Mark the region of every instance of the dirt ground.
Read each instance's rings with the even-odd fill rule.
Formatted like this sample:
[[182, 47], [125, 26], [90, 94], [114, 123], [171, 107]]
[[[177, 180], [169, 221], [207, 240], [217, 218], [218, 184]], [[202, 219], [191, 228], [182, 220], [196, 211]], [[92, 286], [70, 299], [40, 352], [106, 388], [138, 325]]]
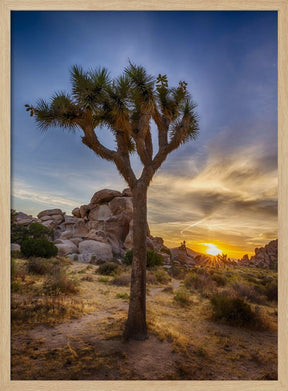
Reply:
[[[11, 376], [13, 380], [119, 380], [230, 380], [235, 379], [248, 380], [268, 380], [277, 378], [277, 320], [274, 308], [265, 308], [274, 327], [264, 331], [237, 328], [213, 322], [210, 318], [209, 301], [195, 293], [191, 295], [190, 306], [183, 308], [174, 301], [174, 293], [183, 283], [179, 280], [173, 279], [167, 284], [158, 284], [148, 285], [147, 298], [147, 320], [149, 331], [149, 338], [144, 341], [123, 341], [122, 334], [127, 315], [129, 286], [111, 286], [108, 281], [101, 281], [92, 267], [83, 271], [83, 264], [75, 262], [70, 268], [70, 272], [82, 276], [81, 287], [77, 300], [83, 303], [94, 302], [86, 313], [52, 324], [30, 324], [22, 325], [15, 323], [12, 328], [12, 367]], [[14, 300], [19, 301], [28, 300], [24, 294], [14, 294]]]

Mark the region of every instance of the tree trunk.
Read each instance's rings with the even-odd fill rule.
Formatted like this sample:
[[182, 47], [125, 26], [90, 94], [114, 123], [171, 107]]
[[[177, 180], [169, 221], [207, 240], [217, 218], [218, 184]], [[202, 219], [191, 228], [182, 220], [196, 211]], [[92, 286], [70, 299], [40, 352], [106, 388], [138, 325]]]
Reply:
[[124, 333], [124, 337], [127, 339], [143, 340], [147, 338], [146, 313], [146, 245], [147, 223], [147, 185], [140, 182], [138, 182], [136, 186], [132, 191], [133, 195], [133, 255], [131, 281], [130, 294], [130, 298], [128, 316]]

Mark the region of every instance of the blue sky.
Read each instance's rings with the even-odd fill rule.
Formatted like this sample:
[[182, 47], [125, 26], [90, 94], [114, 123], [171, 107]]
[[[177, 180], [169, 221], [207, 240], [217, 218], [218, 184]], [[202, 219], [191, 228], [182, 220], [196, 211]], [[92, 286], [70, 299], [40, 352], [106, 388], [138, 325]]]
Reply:
[[[235, 256], [252, 250], [277, 237], [277, 13], [270, 11], [223, 11], [117, 12], [93, 11], [83, 12], [13, 11], [12, 19], [12, 208], [35, 215], [43, 209], [58, 207], [70, 214], [73, 207], [88, 203], [94, 192], [103, 188], [122, 190], [126, 186], [113, 164], [100, 159], [81, 143], [80, 133], [72, 133], [54, 128], [43, 134], [25, 111], [24, 104], [33, 104], [40, 98], [48, 99], [56, 91], [70, 89], [69, 69], [76, 63], [86, 69], [101, 66], [108, 67], [112, 77], [119, 75], [130, 60], [145, 67], [152, 75], [167, 74], [170, 85], [176, 85], [181, 80], [187, 81], [189, 90], [198, 105], [197, 110], [200, 120], [200, 133], [197, 140], [186, 144], [170, 155], [154, 178], [149, 191], [148, 216], [152, 235], [161, 235], [171, 247], [185, 238], [189, 246], [199, 250], [202, 242], [212, 242]], [[113, 146], [112, 137], [101, 129], [99, 135], [106, 145]], [[135, 169], [139, 171], [140, 165], [136, 158], [133, 162]]]

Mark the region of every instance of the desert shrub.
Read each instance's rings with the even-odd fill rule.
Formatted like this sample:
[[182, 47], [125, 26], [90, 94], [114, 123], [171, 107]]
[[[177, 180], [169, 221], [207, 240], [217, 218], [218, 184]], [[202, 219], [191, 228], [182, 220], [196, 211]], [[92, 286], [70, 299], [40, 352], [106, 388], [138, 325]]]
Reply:
[[27, 270], [29, 274], [33, 274], [44, 275], [50, 273], [53, 266], [53, 264], [49, 261], [47, 259], [37, 258], [29, 258], [27, 265]]
[[271, 301], [277, 301], [278, 299], [278, 286], [277, 281], [270, 281], [265, 287], [265, 294], [268, 300]]
[[74, 294], [78, 293], [79, 289], [78, 287], [79, 285], [78, 281], [73, 279], [69, 278], [64, 270], [58, 270], [53, 274], [44, 282], [43, 287], [44, 293], [47, 295], [53, 296], [57, 296], [63, 294], [65, 295]]
[[232, 286], [233, 290], [235, 291], [236, 295], [244, 299], [246, 299], [253, 303], [261, 304], [265, 302], [266, 300], [265, 296], [261, 295], [253, 286], [243, 283], [239, 282], [235, 282]]
[[126, 293], [120, 293], [116, 294], [117, 299], [118, 298], [125, 299], [129, 299], [129, 295]]
[[11, 284], [11, 291], [14, 292], [20, 292], [22, 287], [21, 284], [16, 281], [13, 281]]
[[111, 282], [112, 285], [121, 286], [129, 286], [131, 278], [130, 274], [121, 274], [120, 276], [116, 276]]
[[[163, 261], [163, 257], [159, 254], [152, 250], [147, 250], [147, 266], [148, 268], [151, 267], [162, 265]], [[123, 259], [123, 263], [126, 265], [130, 265], [132, 264], [133, 256], [133, 249], [127, 251]]]
[[165, 270], [161, 269], [159, 269], [154, 272], [154, 276], [155, 275], [157, 282], [159, 282], [161, 284], [167, 284], [171, 279], [170, 277]]
[[35, 239], [39, 238], [48, 237], [52, 238], [53, 236], [53, 230], [48, 228], [44, 226], [41, 223], [35, 222], [31, 224], [30, 225], [28, 229], [28, 235]]
[[186, 306], [190, 304], [190, 299], [189, 294], [186, 290], [180, 289], [175, 292], [174, 299], [176, 302], [182, 306]]
[[20, 245], [24, 239], [28, 238], [28, 231], [27, 227], [19, 225], [19, 224], [12, 223], [11, 228], [11, 241], [12, 243], [16, 243]]
[[212, 277], [212, 280], [215, 281], [218, 286], [225, 286], [227, 284], [227, 280], [226, 277], [218, 274], [214, 274]]
[[110, 262], [106, 262], [108, 263], [101, 264], [98, 269], [97, 272], [99, 274], [108, 276], [111, 275], [115, 275], [117, 273], [118, 269], [118, 265], [114, 263]]
[[107, 283], [109, 282], [109, 278], [107, 277], [101, 277], [97, 280], [100, 282]]
[[155, 274], [150, 271], [149, 270], [146, 274], [146, 283], [149, 284], [154, 285], [152, 284], [157, 284], [157, 279], [155, 275]]
[[38, 257], [49, 258], [57, 255], [58, 250], [56, 246], [46, 238], [38, 238], [36, 239], [31, 238], [23, 240], [23, 241], [21, 245], [21, 250], [22, 254], [26, 257], [30, 257], [33, 256]]
[[252, 310], [249, 304], [247, 304], [244, 300], [240, 298], [220, 296], [213, 296], [211, 299], [212, 308], [213, 310], [213, 316], [214, 320], [218, 320], [223, 321], [229, 324], [229, 325], [242, 327], [245, 326], [250, 326], [255, 319], [255, 315]]
[[200, 293], [205, 297], [209, 297], [210, 295], [215, 293], [216, 289], [216, 284], [207, 273], [198, 273], [192, 272], [187, 274], [184, 280], [184, 284], [185, 288], [192, 290], [196, 290]]

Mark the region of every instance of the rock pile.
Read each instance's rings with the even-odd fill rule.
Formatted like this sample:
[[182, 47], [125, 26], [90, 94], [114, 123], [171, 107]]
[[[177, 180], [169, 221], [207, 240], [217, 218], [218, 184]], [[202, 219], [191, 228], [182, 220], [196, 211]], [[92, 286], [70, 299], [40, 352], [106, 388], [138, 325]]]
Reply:
[[[121, 258], [133, 245], [133, 211], [132, 194], [130, 189], [125, 189], [122, 193], [118, 191], [108, 189], [104, 189], [95, 193], [91, 199], [90, 203], [73, 209], [71, 217], [67, 215], [59, 209], [51, 209], [42, 211], [37, 215], [38, 219], [19, 213], [16, 219], [16, 223], [24, 225], [28, 225], [35, 221], [39, 222], [45, 226], [54, 230], [54, 244], [57, 246], [59, 255], [69, 256], [72, 259], [84, 262], [110, 261], [116, 258]], [[147, 229], [147, 248], [160, 252], [166, 262], [170, 261], [169, 255], [160, 251], [164, 249], [168, 250], [164, 245], [162, 238], [153, 238], [150, 234], [148, 226]]]
[[250, 258], [250, 260], [247, 254], [238, 262], [241, 264], [247, 266], [253, 266], [262, 268], [277, 269], [278, 255], [278, 241], [277, 239], [270, 242], [265, 246], [260, 248], [255, 248], [255, 255]]

